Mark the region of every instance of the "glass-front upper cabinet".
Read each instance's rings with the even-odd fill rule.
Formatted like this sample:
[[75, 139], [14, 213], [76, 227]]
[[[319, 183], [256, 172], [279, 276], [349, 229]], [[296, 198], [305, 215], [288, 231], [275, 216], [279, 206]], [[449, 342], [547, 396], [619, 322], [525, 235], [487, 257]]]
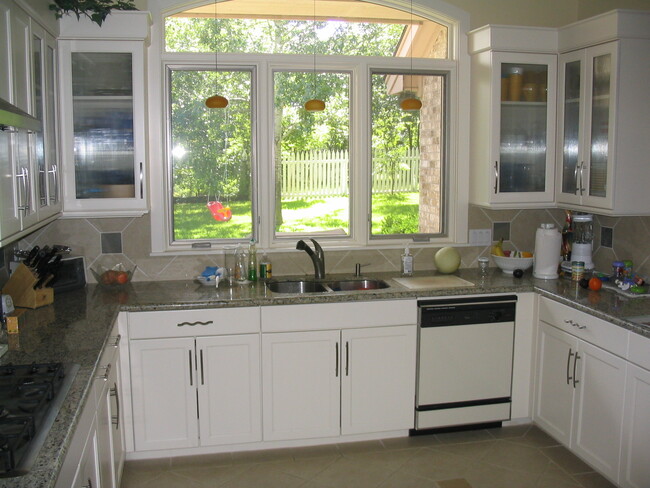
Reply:
[[[515, 208], [548, 206], [554, 202], [556, 86], [557, 58], [556, 54], [503, 52], [483, 48], [478, 41], [473, 39], [470, 32], [470, 48], [477, 49], [472, 54], [472, 129], [470, 195], [470, 203], [493, 208]], [[499, 26], [473, 31], [479, 40], [486, 29], [492, 30], [489, 39], [499, 38]], [[522, 30], [512, 37], [514, 45], [518, 37], [526, 35]], [[516, 29], [511, 29], [507, 34], [511, 37]], [[539, 30], [544, 35], [549, 31]]]
[[611, 186], [613, 175], [610, 138], [615, 112], [613, 105], [616, 82], [613, 70], [617, 62], [617, 43], [610, 43], [591, 48], [565, 54], [560, 57], [560, 115], [558, 123], [558, 131], [561, 142], [558, 146], [558, 156], [559, 168], [557, 201], [561, 203], [607, 208], [612, 208]]
[[62, 28], [64, 40], [60, 40], [62, 76], [62, 89], [64, 177], [64, 216], [137, 216], [147, 212], [145, 136], [146, 138], [144, 40], [120, 40], [119, 35], [127, 36], [131, 39], [138, 37], [128, 33], [128, 22], [144, 21], [144, 28], [136, 27], [148, 35], [148, 17], [126, 16], [121, 28], [119, 20], [96, 28], [97, 34], [116, 38], [102, 41], [91, 39], [71, 39], [70, 31], [81, 30], [86, 37], [95, 36], [95, 27], [64, 23]]

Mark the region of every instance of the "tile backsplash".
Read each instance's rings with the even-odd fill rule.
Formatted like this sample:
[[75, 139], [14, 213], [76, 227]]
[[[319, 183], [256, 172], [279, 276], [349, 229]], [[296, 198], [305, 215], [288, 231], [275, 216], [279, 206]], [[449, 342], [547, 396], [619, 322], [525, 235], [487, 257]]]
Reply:
[[[79, 219], [59, 219], [22, 240], [15, 246], [28, 249], [34, 245], [66, 244], [72, 248], [74, 255], [85, 255], [87, 267], [121, 262], [128, 266], [137, 265], [134, 281], [191, 279], [209, 265], [223, 264], [225, 255], [218, 253], [187, 256], [150, 256], [150, 221], [148, 216], [137, 218]], [[650, 277], [650, 217], [610, 217], [594, 215], [594, 261], [598, 270], [608, 271], [614, 259], [632, 259], [639, 273]], [[509, 227], [509, 239], [503, 247], [523, 251], [534, 251], [535, 232], [541, 223], [551, 222], [562, 228], [566, 213], [559, 209], [493, 210], [471, 206], [469, 213], [469, 229], [496, 229], [498, 233]], [[326, 273], [353, 273], [356, 263], [361, 263], [363, 273], [399, 271], [402, 249], [367, 249], [363, 250], [326, 250]], [[268, 252], [275, 276], [313, 274], [312, 262], [304, 251]], [[439, 247], [413, 247], [415, 270], [434, 270], [433, 256]], [[490, 246], [464, 246], [458, 246], [462, 259], [461, 267], [475, 267], [479, 256], [489, 256]], [[12, 249], [6, 248], [4, 260], [9, 261]], [[601, 237], [601, 227], [606, 229]], [[92, 282], [92, 274], [87, 276]]]

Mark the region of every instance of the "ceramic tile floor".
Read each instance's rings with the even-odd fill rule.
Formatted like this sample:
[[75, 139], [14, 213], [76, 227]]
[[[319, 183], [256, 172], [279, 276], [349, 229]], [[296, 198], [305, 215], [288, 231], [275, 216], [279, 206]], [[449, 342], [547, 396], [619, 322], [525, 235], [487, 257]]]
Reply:
[[335, 445], [158, 459], [126, 462], [121, 488], [201, 488], [205, 487], [234, 488], [512, 488], [609, 488], [614, 486], [537, 427], [529, 424], [500, 428]]

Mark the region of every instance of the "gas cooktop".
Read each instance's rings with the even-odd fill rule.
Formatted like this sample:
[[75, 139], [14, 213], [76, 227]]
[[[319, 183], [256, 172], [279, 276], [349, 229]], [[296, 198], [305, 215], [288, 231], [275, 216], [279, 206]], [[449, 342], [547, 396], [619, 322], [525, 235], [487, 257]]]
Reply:
[[41, 447], [76, 374], [79, 365], [60, 363], [17, 365], [9, 364], [0, 366], [0, 477], [11, 477], [25, 474], [28, 470]]

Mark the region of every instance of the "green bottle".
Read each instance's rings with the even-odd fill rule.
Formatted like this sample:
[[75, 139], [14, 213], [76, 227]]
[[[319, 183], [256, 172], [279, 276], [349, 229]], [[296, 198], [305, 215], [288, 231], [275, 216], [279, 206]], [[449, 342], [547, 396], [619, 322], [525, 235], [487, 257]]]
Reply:
[[257, 251], [256, 249], [255, 240], [251, 239], [249, 246], [249, 251], [248, 280], [253, 282], [257, 281], [258, 276], [257, 275]]

